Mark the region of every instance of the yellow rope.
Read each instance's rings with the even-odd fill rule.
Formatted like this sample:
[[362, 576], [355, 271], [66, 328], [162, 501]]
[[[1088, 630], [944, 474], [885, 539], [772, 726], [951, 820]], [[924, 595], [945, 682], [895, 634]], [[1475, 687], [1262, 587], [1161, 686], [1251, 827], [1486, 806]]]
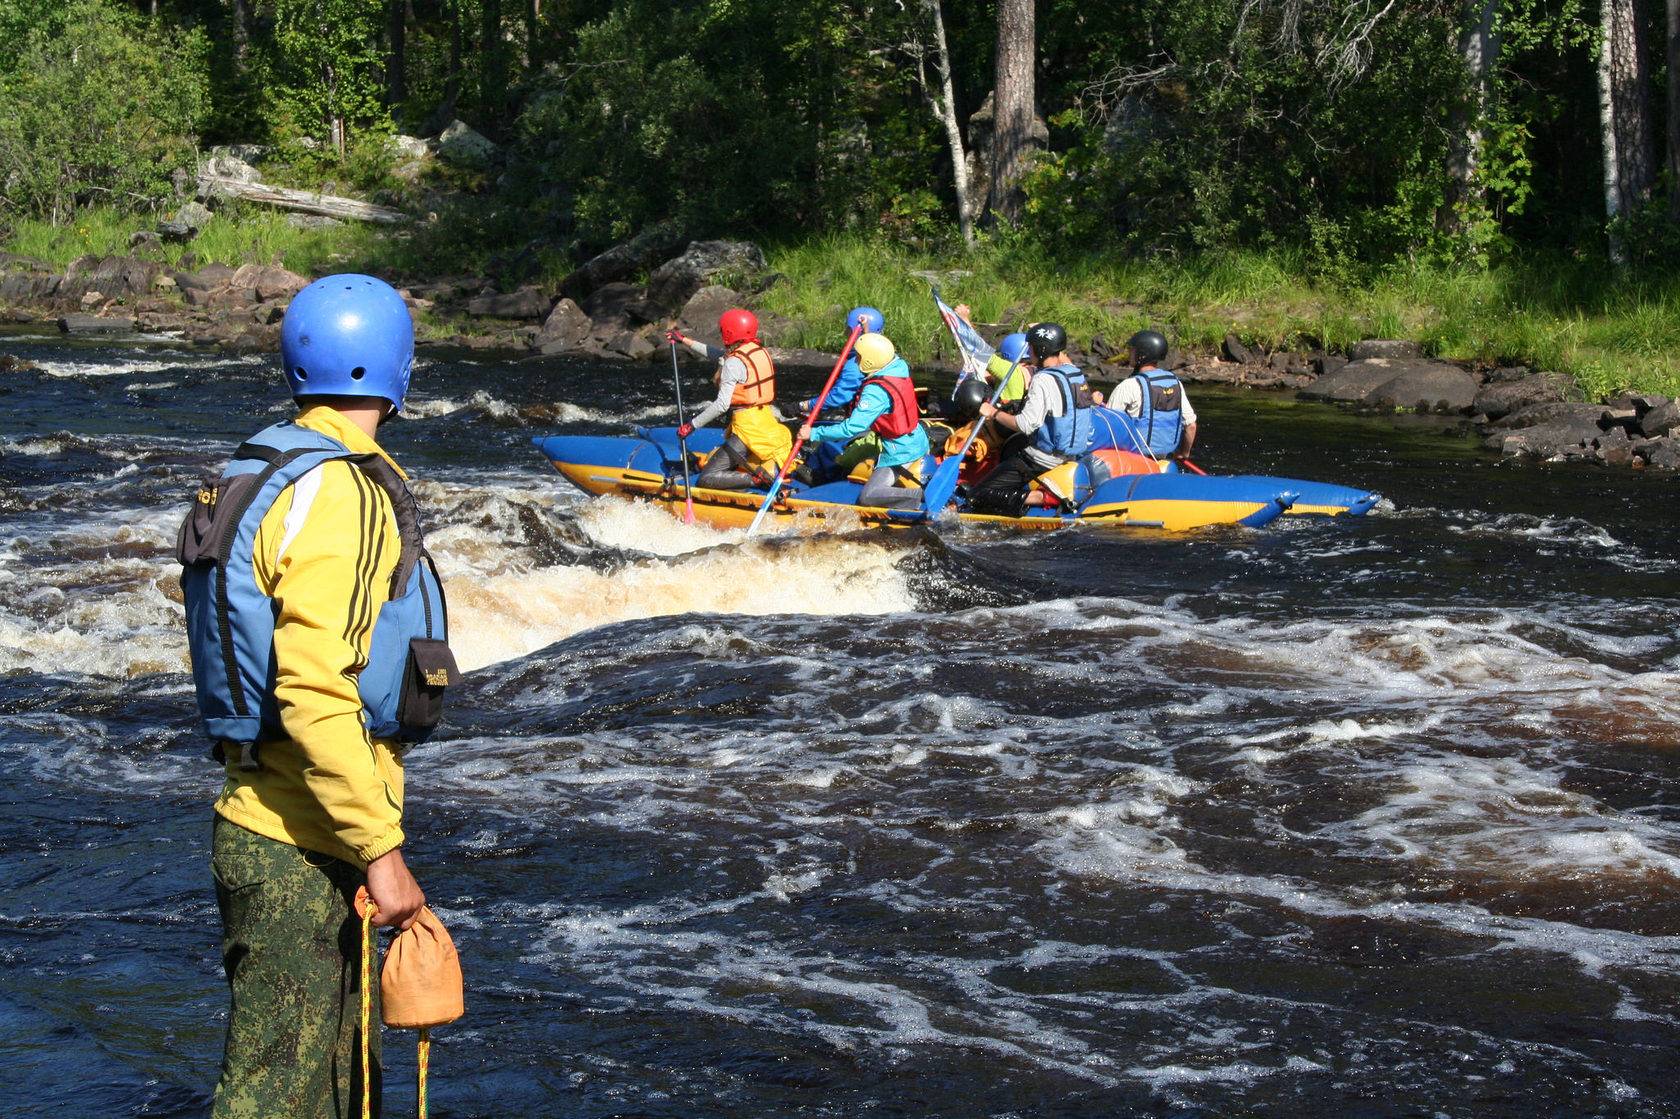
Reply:
[[422, 1027], [419, 1034], [417, 1057], [418, 1061], [418, 1119], [427, 1119], [428, 1112], [427, 1095], [429, 1055], [431, 1043], [428, 1027]]
[[371, 1015], [371, 978], [373, 947], [372, 920], [376, 907], [369, 897], [362, 916], [362, 934], [360, 980], [360, 1065], [362, 1072], [362, 1119], [371, 1119], [371, 1080], [369, 1062]]

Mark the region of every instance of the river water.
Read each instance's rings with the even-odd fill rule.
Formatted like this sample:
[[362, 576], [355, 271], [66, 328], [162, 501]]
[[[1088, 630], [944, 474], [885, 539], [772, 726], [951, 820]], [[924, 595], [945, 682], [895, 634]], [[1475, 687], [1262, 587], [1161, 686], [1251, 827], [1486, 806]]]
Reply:
[[[437, 1034], [432, 1095], [435, 1116], [1680, 1116], [1673, 1055], [1680, 1040], [1680, 562], [1672, 479], [1500, 464], [1428, 420], [1401, 427], [1273, 397], [1196, 391], [1205, 466], [1376, 487], [1390, 500], [1364, 521], [1299, 520], [1184, 537], [1092, 530], [1028, 537], [968, 529], [752, 540], [570, 491], [530, 447], [530, 436], [668, 421], [668, 367], [422, 359], [412, 414], [385, 441], [417, 475], [467, 677], [444, 732], [408, 759], [410, 860], [465, 959], [468, 1017]], [[186, 495], [241, 437], [290, 411], [269, 364], [165, 347], [91, 346], [11, 337], [0, 346], [45, 366], [0, 381], [0, 1111], [12, 1116], [203, 1115], [218, 1064], [226, 1008], [207, 862], [211, 799], [220, 781], [194, 732], [171, 543]], [[389, 1115], [412, 1112], [411, 1035], [386, 1035]]]

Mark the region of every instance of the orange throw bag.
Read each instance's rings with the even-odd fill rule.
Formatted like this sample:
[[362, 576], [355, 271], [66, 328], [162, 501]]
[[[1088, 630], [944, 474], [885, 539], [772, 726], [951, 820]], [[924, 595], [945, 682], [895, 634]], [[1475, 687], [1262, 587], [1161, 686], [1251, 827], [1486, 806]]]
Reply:
[[396, 935], [386, 952], [381, 978], [382, 1016], [385, 1025], [397, 1028], [422, 1028], [442, 1025], [461, 1017], [464, 1012], [464, 982], [456, 949], [447, 931], [429, 907], [423, 907], [411, 928]]

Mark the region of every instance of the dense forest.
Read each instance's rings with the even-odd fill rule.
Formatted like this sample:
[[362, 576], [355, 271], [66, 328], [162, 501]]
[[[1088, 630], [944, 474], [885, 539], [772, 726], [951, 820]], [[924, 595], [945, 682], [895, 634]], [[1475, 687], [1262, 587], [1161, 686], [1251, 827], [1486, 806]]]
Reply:
[[171, 159], [192, 146], [254, 141], [366, 162], [395, 131], [432, 132], [458, 117], [509, 148], [511, 163], [485, 189], [557, 238], [597, 247], [659, 219], [739, 234], [877, 227], [890, 234], [934, 240], [1010, 222], [1072, 251], [1188, 254], [1210, 246], [1300, 244], [1332, 264], [1431, 254], [1462, 260], [1536, 243], [1660, 256], [1671, 240], [1677, 115], [1670, 14], [1648, 0], [1470, 0], [1043, 0], [802, 3], [797, 0], [162, 0], [0, 0], [0, 76], [13, 111], [0, 124], [0, 168], [8, 210], [61, 215], [95, 200], [145, 205], [166, 193]]
[[1516, 262], [1569, 272], [1572, 299], [1665, 276], [1680, 230], [1680, 2], [1534, 0], [847, 0], [0, 0], [0, 81], [9, 110], [0, 120], [1, 223], [68, 222], [88, 206], [158, 211], [173, 204], [194, 151], [229, 143], [260, 144], [293, 179], [400, 201], [393, 136], [430, 135], [459, 119], [499, 144], [497, 159], [477, 172], [455, 170], [415, 205], [440, 213], [457, 242], [513, 259], [575, 261], [662, 221], [693, 236], [747, 236], [781, 244], [847, 236], [947, 260], [1030, 245], [1039, 267], [1096, 260], [1172, 269], [1236, 251], [1283, 260], [1303, 284], [1349, 287], [1402, 268], [1485, 274]]

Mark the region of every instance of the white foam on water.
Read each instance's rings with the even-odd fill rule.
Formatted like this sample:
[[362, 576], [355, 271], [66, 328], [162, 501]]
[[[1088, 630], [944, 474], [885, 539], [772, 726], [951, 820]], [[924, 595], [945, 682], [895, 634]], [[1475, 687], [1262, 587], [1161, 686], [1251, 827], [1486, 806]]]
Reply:
[[445, 569], [452, 619], [452, 644], [464, 670], [518, 657], [585, 630], [622, 621], [691, 613], [849, 615], [903, 612], [915, 606], [907, 579], [895, 566], [904, 553], [887, 540], [865, 543], [815, 537], [792, 544], [760, 542], [673, 553], [673, 559], [653, 558], [602, 571], [578, 564], [506, 572], [491, 578]]
[[1606, 878], [1643, 879], [1654, 876], [1680, 885], [1680, 836], [1671, 825], [1615, 812], [1584, 795], [1565, 790], [1558, 772], [1536, 770], [1516, 759], [1440, 756], [1391, 767], [1382, 779], [1392, 790], [1381, 804], [1349, 820], [1324, 828], [1320, 834], [1339, 840], [1352, 850], [1425, 863], [1438, 871], [1502, 877], [1521, 882], [1580, 880], [1603, 884]]

